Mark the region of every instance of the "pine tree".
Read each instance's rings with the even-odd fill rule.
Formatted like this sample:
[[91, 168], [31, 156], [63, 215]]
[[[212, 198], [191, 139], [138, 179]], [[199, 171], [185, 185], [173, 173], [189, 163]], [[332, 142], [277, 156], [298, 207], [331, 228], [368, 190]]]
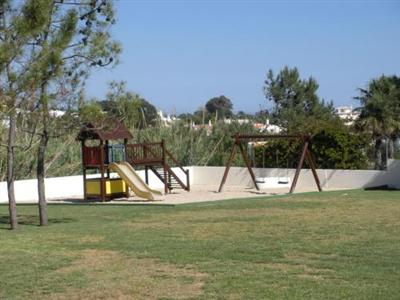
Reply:
[[15, 3], [5, 0], [0, 1], [0, 17], [1, 21], [0, 28], [0, 81], [2, 82], [0, 95], [2, 104], [5, 103], [8, 125], [7, 152], [7, 180], [10, 220], [11, 229], [17, 229], [18, 222], [14, 186], [14, 163], [15, 149], [19, 146], [15, 144], [17, 129], [17, 115], [34, 94], [38, 85], [33, 81], [30, 85], [24, 78], [29, 68], [30, 61], [27, 58], [27, 46], [31, 40], [35, 39], [45, 26], [45, 18], [42, 17], [48, 12], [42, 9], [41, 5], [36, 5], [38, 1], [34, 0], [24, 2], [23, 4]]
[[40, 83], [40, 88], [38, 92], [37, 104], [41, 126], [41, 130], [39, 134], [40, 140], [37, 155], [37, 170], [40, 225], [47, 225], [47, 219], [45, 189], [45, 159], [48, 142], [51, 137], [60, 133], [60, 129], [51, 119], [49, 112], [52, 103], [59, 97], [58, 93], [59, 83], [84, 81], [89, 74], [89, 67], [101, 67], [116, 63], [115, 57], [120, 51], [119, 45], [111, 39], [109, 30], [114, 21], [114, 13], [111, 1], [91, 1], [69, 2], [63, 1], [41, 0], [46, 9], [51, 12], [47, 16], [44, 30], [35, 42], [36, 46], [34, 53], [34, 63], [31, 69], [32, 80]]

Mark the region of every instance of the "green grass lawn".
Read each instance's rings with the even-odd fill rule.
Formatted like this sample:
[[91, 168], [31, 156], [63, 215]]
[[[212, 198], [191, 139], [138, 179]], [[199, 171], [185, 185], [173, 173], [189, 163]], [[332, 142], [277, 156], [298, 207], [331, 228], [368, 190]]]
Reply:
[[275, 299], [279, 298], [300, 299], [400, 299], [400, 191], [339, 191], [253, 199], [235, 200], [179, 206], [85, 205], [49, 205], [50, 226], [43, 228], [37, 227], [37, 206], [19, 206], [21, 227], [16, 233], [8, 230], [7, 206], [0, 206], [0, 299], [197, 299]]

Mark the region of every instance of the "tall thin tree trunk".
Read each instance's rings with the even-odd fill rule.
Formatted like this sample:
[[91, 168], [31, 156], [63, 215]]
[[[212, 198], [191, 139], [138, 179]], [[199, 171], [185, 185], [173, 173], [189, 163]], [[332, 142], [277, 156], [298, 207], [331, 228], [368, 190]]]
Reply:
[[48, 225], [47, 209], [47, 205], [45, 191], [45, 158], [46, 150], [49, 138], [48, 129], [48, 109], [46, 97], [46, 89], [47, 85], [45, 83], [41, 89], [40, 101], [42, 113], [42, 124], [43, 128], [40, 141], [38, 150], [37, 165], [38, 194], [38, 201], [39, 213], [40, 225], [44, 226]]
[[388, 157], [389, 159], [393, 159], [394, 157], [395, 152], [394, 145], [396, 138], [392, 138], [388, 139], [388, 144], [389, 142], [388, 149]]
[[[48, 75], [43, 76], [40, 88], [39, 104], [41, 109], [42, 117], [42, 125], [43, 127], [40, 141], [38, 151], [37, 171], [38, 189], [38, 202], [39, 214], [40, 226], [48, 226], [47, 205], [45, 191], [45, 156], [49, 138], [49, 126], [48, 122], [49, 116], [49, 112], [47, 94], [47, 90], [49, 79]], [[48, 42], [50, 27], [52, 23], [52, 19], [55, 6], [55, 1], [53, 1], [51, 5], [51, 12], [47, 26], [47, 28], [44, 32], [42, 43]]]
[[40, 140], [38, 151], [37, 171], [38, 189], [38, 200], [40, 224], [41, 226], [45, 226], [48, 224], [47, 209], [47, 205], [45, 191], [45, 171], [44, 167], [45, 163], [45, 155], [48, 142], [48, 133], [44, 131]]
[[377, 138], [375, 141], [375, 169], [379, 170], [380, 169], [382, 168], [382, 149], [381, 151], [382, 140], [381, 138]]
[[[9, 126], [7, 146], [7, 185], [9, 206], [10, 226], [11, 229], [14, 230], [18, 228], [18, 220], [16, 203], [14, 185], [14, 152], [16, 136], [16, 121], [17, 123], [15, 107], [16, 102], [13, 94], [12, 102], [7, 105], [8, 109], [10, 109], [9, 118]], [[3, 27], [7, 27], [6, 11], [8, 7], [7, 1], [2, 1], [1, 7], [2, 13], [1, 24]], [[10, 63], [7, 63], [5, 69], [7, 76], [8, 88], [10, 92], [12, 89], [12, 81], [10, 80], [11, 68]], [[5, 30], [2, 37], [2, 41], [9, 42], [10, 38], [9, 30]]]
[[16, 133], [16, 119], [15, 112], [11, 112], [9, 118], [9, 129], [7, 151], [7, 184], [8, 192], [9, 208], [10, 222], [10, 226], [13, 230], [18, 228], [18, 222], [16, 202], [15, 196], [14, 183], [14, 152]]

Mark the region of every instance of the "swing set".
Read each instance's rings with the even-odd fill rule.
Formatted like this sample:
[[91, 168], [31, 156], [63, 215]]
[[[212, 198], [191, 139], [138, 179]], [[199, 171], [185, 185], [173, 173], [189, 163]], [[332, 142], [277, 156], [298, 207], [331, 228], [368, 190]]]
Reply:
[[[280, 152], [278, 148], [275, 153], [275, 163], [276, 163], [275, 167], [279, 169], [278, 173], [277, 182], [279, 184], [289, 184], [290, 179], [289, 176], [289, 161], [286, 155], [283, 159], [286, 159], [286, 168], [284, 172], [286, 176], [282, 176], [282, 171], [281, 173], [280, 166], [279, 158]], [[251, 160], [253, 167], [257, 166], [256, 165], [255, 156], [255, 148], [261, 145], [263, 146], [268, 143], [266, 142], [249, 142], [247, 145], [247, 152], [248, 156]], [[262, 149], [262, 168], [265, 168], [265, 159], [266, 149], [264, 146]], [[257, 183], [265, 183], [265, 181], [258, 178]]]
[[[294, 177], [290, 189], [290, 193], [294, 192], [302, 168], [306, 159], [311, 170], [318, 189], [321, 193], [322, 190], [319, 178], [316, 170], [316, 166], [310, 150], [311, 136], [307, 134], [289, 135], [241, 135], [237, 134], [233, 136], [234, 141], [230, 156], [226, 164], [225, 170], [218, 192], [222, 191], [227, 179], [232, 162], [239, 147], [242, 157], [249, 172], [256, 189], [260, 191], [257, 181], [247, 154], [243, 146], [243, 142], [256, 142], [265, 141], [271, 139], [288, 139], [297, 140], [302, 143], [302, 151], [299, 159]], [[287, 178], [277, 183], [283, 184], [287, 184], [289, 180]], [[278, 156], [280, 155], [277, 151], [276, 156], [277, 166], [279, 163]], [[288, 169], [289, 165], [287, 165], [286, 175], [288, 175]]]

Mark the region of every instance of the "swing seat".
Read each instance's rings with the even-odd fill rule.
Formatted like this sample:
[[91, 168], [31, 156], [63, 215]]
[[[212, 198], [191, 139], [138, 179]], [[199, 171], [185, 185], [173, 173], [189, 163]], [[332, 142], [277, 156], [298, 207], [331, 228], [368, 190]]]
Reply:
[[261, 183], [259, 184], [264, 184], [265, 182], [265, 178], [263, 177], [256, 177], [256, 183], [258, 184]]
[[290, 178], [288, 177], [281, 177], [279, 178], [278, 179], [278, 184], [288, 184], [290, 182]]

